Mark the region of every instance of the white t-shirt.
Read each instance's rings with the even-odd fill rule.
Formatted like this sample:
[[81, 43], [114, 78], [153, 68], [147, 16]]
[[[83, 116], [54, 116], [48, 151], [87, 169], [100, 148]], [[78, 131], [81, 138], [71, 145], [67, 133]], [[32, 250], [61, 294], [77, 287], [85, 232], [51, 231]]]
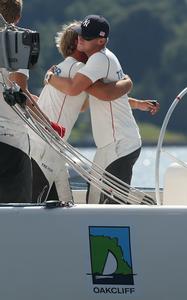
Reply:
[[[57, 122], [66, 128], [64, 139], [67, 140], [75, 123], [77, 119], [82, 106], [86, 98], [86, 93], [84, 92], [77, 96], [69, 96], [61, 92], [49, 84], [47, 84], [43, 89], [40, 95], [38, 100], [38, 104], [41, 109], [48, 117], [52, 121]], [[55, 180], [55, 182], [58, 194], [60, 200], [66, 201], [71, 199], [71, 191], [69, 186], [68, 175], [66, 170], [64, 161], [61, 156], [56, 153], [51, 147], [42, 140], [31, 130], [29, 130], [29, 134], [31, 138], [31, 155], [38, 164], [49, 182], [50, 187]], [[73, 77], [77, 72], [84, 64], [76, 60], [72, 57], [68, 57], [62, 62], [56, 66], [54, 73], [59, 76], [66, 77]]]
[[[67, 140], [75, 123], [77, 119], [82, 106], [86, 98], [86, 94], [87, 93], [83, 92], [77, 96], [69, 96], [59, 91], [55, 88], [48, 83], [43, 89], [39, 97], [38, 101], [38, 105], [51, 121], [57, 122], [67, 129], [64, 138], [66, 140]], [[84, 64], [76, 60], [72, 57], [67, 57], [64, 61], [57, 65], [54, 73], [59, 76], [64, 77], [68, 77], [72, 78], [77, 72], [80, 68], [84, 66]]]
[[[99, 100], [93, 96], [89, 96], [90, 102], [90, 108], [92, 124], [93, 134], [96, 146], [100, 148], [123, 139], [126, 146], [122, 155], [126, 155], [138, 149], [141, 145], [141, 139], [138, 127], [132, 113], [127, 94], [113, 101], [105, 101]], [[120, 64], [118, 60], [114, 54], [106, 48], [92, 55], [88, 60], [86, 65], [78, 72], [88, 77], [93, 83], [100, 79], [103, 79], [103, 82], [112, 82], [124, 78], [124, 74]]]
[[[3, 94], [3, 87], [4, 86], [0, 85], [0, 141], [20, 149], [25, 152], [28, 153], [29, 151], [29, 147], [27, 131], [27, 127], [23, 120], [20, 118], [6, 102], [4, 99]], [[4, 83], [8, 86], [10, 86], [10, 81], [9, 83], [8, 77], [10, 73], [5, 69], [4, 68], [0, 68], [0, 82]], [[19, 69], [17, 72], [24, 74], [28, 79], [29, 77], [29, 71], [27, 70]]]

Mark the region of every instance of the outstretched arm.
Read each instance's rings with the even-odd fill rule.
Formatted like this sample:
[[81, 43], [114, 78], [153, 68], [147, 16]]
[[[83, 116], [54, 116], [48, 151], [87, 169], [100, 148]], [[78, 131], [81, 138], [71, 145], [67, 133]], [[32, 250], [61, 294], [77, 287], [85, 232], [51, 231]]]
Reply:
[[159, 110], [160, 108], [160, 104], [155, 100], [140, 100], [133, 98], [130, 97], [129, 99], [129, 103], [132, 109], [138, 109], [142, 111], [149, 111], [151, 114], [152, 115], [156, 114]]

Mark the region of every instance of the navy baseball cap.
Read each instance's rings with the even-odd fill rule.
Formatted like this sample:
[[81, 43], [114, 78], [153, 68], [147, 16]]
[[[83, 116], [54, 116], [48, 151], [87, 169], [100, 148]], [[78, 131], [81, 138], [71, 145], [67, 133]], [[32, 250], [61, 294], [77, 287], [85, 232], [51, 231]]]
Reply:
[[78, 35], [82, 36], [82, 38], [86, 40], [90, 40], [101, 37], [102, 38], [107, 38], [109, 34], [110, 27], [109, 23], [103, 16], [97, 15], [89, 15], [85, 17], [81, 23], [80, 26], [76, 27], [75, 31], [79, 34]]

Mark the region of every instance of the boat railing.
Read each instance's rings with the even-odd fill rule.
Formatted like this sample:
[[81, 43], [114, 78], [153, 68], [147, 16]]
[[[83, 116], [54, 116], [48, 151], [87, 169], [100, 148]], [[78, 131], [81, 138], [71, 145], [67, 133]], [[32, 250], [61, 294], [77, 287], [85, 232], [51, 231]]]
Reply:
[[[187, 87], [180, 92], [174, 100], [169, 109], [164, 119], [159, 136], [157, 146], [156, 152], [155, 169], [155, 187], [156, 201], [158, 205], [164, 204], [161, 198], [160, 197], [160, 177], [159, 173], [160, 169], [160, 157], [162, 150], [163, 142], [167, 126], [171, 116], [175, 108], [180, 101], [187, 92]], [[175, 159], [179, 164], [180, 165], [187, 167], [185, 163], [173, 157], [172, 159]]]

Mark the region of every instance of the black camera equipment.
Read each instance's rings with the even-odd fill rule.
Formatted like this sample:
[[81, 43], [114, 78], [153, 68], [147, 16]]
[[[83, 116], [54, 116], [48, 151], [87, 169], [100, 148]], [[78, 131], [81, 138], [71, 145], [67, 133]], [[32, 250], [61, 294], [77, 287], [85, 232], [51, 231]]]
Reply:
[[23, 108], [25, 108], [27, 97], [16, 83], [13, 83], [13, 86], [10, 88], [5, 88], [3, 92], [4, 100], [11, 106], [15, 106], [13, 105], [18, 104]]
[[0, 15], [0, 68], [5, 68], [9, 71], [15, 71], [19, 69], [31, 69], [37, 62], [39, 55], [40, 48], [39, 33], [35, 31], [33, 31], [15, 26], [7, 23], [4, 19], [2, 15]]

